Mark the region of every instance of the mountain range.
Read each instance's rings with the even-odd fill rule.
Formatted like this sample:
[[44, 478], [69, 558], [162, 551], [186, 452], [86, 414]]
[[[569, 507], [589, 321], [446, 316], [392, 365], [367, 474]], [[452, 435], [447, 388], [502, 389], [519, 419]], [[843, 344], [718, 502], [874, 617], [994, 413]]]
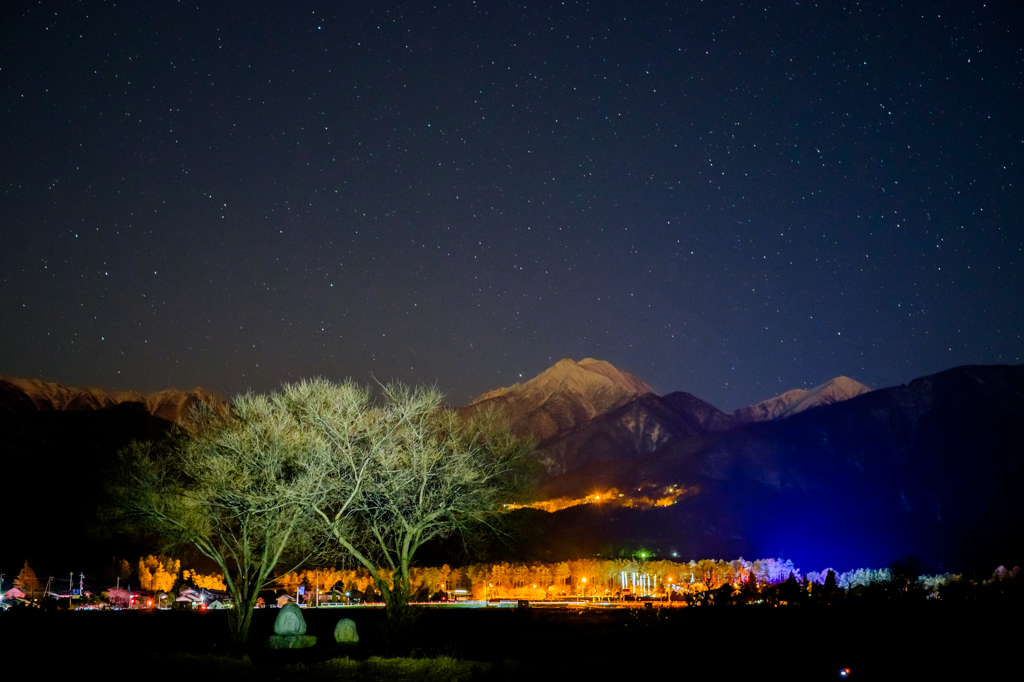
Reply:
[[219, 396], [204, 389], [198, 388], [188, 391], [170, 389], [148, 394], [133, 392], [108, 392], [101, 389], [67, 387], [60, 384], [38, 380], [9, 377], [0, 377], [0, 411], [12, 414], [23, 414], [35, 411], [52, 412], [81, 411], [95, 411], [127, 403], [138, 403], [152, 416], [172, 422], [180, 423], [187, 418], [193, 406], [199, 402], [224, 402]]
[[[900, 386], [873, 390], [847, 377], [839, 376], [809, 390], [797, 389], [728, 413], [686, 392], [657, 395], [646, 382], [605, 362], [589, 358], [580, 361], [562, 360], [528, 381], [487, 392], [460, 409], [467, 416], [483, 408], [503, 411], [516, 434], [533, 437], [542, 473], [533, 501], [569, 500], [551, 512], [528, 507], [516, 512], [523, 529], [519, 546], [494, 551], [547, 560], [627, 553], [640, 547], [679, 558], [787, 555], [810, 570], [830, 564], [840, 568], [885, 564], [904, 554], [914, 554], [934, 568], [990, 567], [1024, 561], [1024, 506], [1017, 492], [1024, 481], [1024, 365], [959, 367]], [[32, 379], [0, 378], [0, 430], [6, 447], [8, 470], [16, 477], [50, 493], [54, 503], [32, 513], [33, 527], [66, 524], [68, 508], [88, 508], [90, 492], [109, 470], [110, 456], [133, 439], [158, 437], [186, 417], [196, 401], [224, 401], [204, 389], [141, 394], [70, 388]], [[28, 541], [36, 535], [24, 527], [25, 552], [46, 552], [46, 543]], [[78, 530], [61, 549], [96, 545]], [[21, 503], [7, 495], [3, 518], [16, 518]]]
[[[910, 553], [935, 570], [1017, 563], [1024, 561], [1024, 504], [1018, 492], [1024, 480], [1024, 366], [964, 366], [913, 381], [906, 385], [874, 390], [843, 376], [806, 391], [794, 391], [727, 414], [687, 393], [643, 394], [539, 442], [537, 451], [547, 475], [538, 489], [538, 499], [585, 500], [550, 514], [529, 512], [530, 546], [540, 557], [620, 553], [641, 547], [672, 556], [776, 556], [785, 553], [807, 566], [881, 566]], [[623, 505], [601, 494], [611, 489], [627, 500], [658, 500], [665, 504]], [[552, 404], [571, 404], [569, 396], [560, 396]]]
[[834, 404], [868, 392], [871, 388], [842, 375], [809, 390], [794, 389], [760, 403], [726, 413], [688, 393], [676, 392], [660, 397], [646, 383], [606, 362], [588, 358], [577, 362], [565, 358], [529, 381], [485, 393], [463, 409], [467, 414], [484, 407], [499, 408], [508, 416], [513, 432], [535, 438], [539, 460], [548, 477], [566, 474], [603, 460], [629, 460], [652, 452], [680, 439], [729, 430], [742, 424], [780, 419], [817, 407]]

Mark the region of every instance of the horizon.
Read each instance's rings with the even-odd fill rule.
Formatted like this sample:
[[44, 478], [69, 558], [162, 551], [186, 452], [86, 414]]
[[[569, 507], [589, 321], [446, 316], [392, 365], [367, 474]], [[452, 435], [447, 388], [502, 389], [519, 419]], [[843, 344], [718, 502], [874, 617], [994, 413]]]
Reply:
[[[185, 388], [177, 386], [167, 386], [153, 390], [141, 390], [133, 388], [113, 388], [91, 385], [75, 385], [57, 380], [38, 377], [15, 376], [8, 374], [0, 374], [0, 379], [34, 381], [61, 386], [73, 390], [97, 390], [111, 395], [124, 394], [135, 394], [145, 397], [165, 391], [178, 391], [185, 393], [200, 391], [209, 392], [221, 399], [229, 402], [244, 392], [227, 395], [201, 384]], [[871, 391], [902, 386], [922, 377], [913, 377], [904, 382], [878, 386], [871, 386], [854, 377], [838, 374], [816, 383], [808, 383], [802, 386], [795, 386], [784, 390], [779, 393], [729, 408], [723, 408], [684, 388], [665, 391], [658, 390], [654, 382], [609, 363], [617, 369], [626, 372], [651, 387], [656, 395], [663, 396], [678, 392], [688, 393], [709, 403], [723, 412], [728, 413], [768, 401], [795, 390], [809, 391], [844, 377], [865, 386]], [[474, 395], [471, 399], [461, 403], [454, 403], [447, 400], [449, 396], [439, 384], [429, 384], [439, 386], [446, 397], [446, 404], [452, 407], [466, 406], [488, 393], [496, 390], [510, 388], [515, 385], [524, 383], [536, 378], [555, 365], [551, 364], [530, 377], [520, 375], [513, 381], [505, 385], [488, 388]], [[283, 385], [306, 379], [323, 378], [334, 381], [343, 381], [352, 377], [342, 377], [336, 378], [311, 376], [283, 382], [266, 393], [278, 390]], [[963, 367], [984, 366], [977, 363], [944, 368], [928, 376]], [[581, 361], [570, 358], [563, 358], [556, 362], [569, 359], [577, 365]], [[376, 380], [364, 384], [372, 389]], [[1008, 363], [1000, 363], [991, 366], [1005, 365], [1012, 366]], [[598, 358], [589, 358], [602, 362], [608, 362]]]

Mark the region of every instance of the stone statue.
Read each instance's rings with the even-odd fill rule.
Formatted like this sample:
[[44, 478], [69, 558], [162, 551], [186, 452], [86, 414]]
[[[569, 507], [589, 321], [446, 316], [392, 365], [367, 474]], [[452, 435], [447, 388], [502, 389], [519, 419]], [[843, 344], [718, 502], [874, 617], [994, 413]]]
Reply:
[[267, 640], [266, 647], [270, 649], [287, 649], [306, 648], [315, 645], [317, 640], [315, 636], [305, 635], [306, 625], [300, 608], [295, 603], [288, 603], [280, 611], [275, 621], [274, 628], [274, 634]]
[[359, 640], [355, 622], [348, 618], [339, 620], [334, 631], [334, 639], [340, 644], [357, 644]]

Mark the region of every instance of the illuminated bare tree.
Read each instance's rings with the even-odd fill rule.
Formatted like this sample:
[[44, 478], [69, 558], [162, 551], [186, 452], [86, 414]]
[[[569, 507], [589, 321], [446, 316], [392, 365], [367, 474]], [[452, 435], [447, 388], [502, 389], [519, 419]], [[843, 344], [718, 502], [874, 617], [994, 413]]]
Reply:
[[[167, 444], [135, 443], [121, 453], [121, 471], [108, 488], [110, 516], [138, 533], [161, 537], [168, 547], [188, 545], [215, 562], [222, 572], [234, 605], [228, 618], [231, 640], [245, 642], [259, 590], [273, 581], [273, 571], [282, 561], [290, 561], [289, 570], [310, 555], [314, 548], [304, 545], [308, 534], [308, 500], [320, 492], [317, 470], [308, 463], [321, 446], [314, 435], [303, 429], [284, 392], [268, 396], [248, 395], [237, 397], [229, 410], [219, 410], [206, 404], [198, 404], [192, 421]], [[356, 402], [364, 396], [357, 391], [337, 391], [336, 399]]]
[[523, 485], [531, 443], [512, 436], [502, 420], [493, 412], [483, 412], [468, 420], [443, 406], [441, 392], [431, 388], [415, 388], [394, 384], [383, 387], [381, 403], [357, 415], [341, 412], [321, 395], [324, 386], [319, 382], [305, 382], [292, 392], [305, 426], [316, 430], [322, 443], [320, 471], [328, 494], [310, 497], [310, 508], [325, 535], [370, 572], [386, 606], [389, 625], [397, 635], [409, 616], [410, 569], [417, 551], [427, 542], [476, 529], [502, 510], [502, 505]]

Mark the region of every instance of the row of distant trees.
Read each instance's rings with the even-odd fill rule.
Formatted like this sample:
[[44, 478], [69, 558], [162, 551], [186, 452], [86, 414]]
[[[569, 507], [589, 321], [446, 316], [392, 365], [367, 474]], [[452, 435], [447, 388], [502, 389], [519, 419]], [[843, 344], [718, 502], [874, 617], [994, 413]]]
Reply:
[[[414, 567], [410, 569], [411, 599], [422, 602], [463, 589], [475, 599], [501, 598], [540, 600], [573, 597], [598, 598], [623, 598], [626, 594], [657, 599], [681, 599], [698, 603], [743, 603], [760, 600], [798, 602], [809, 597], [834, 600], [844, 598], [852, 591], [865, 599], [986, 599], [994, 601], [1024, 601], [1024, 569], [998, 567], [989, 578], [978, 581], [956, 574], [915, 575], [906, 561], [881, 569], [862, 568], [840, 573], [827, 569], [802, 575], [790, 560], [772, 558], [749, 561], [740, 558], [732, 561], [708, 560], [684, 562], [628, 559], [606, 560], [589, 559], [552, 563], [478, 563], [462, 567]], [[136, 580], [140, 589], [168, 593], [188, 587], [224, 591], [224, 576], [180, 569], [180, 560], [152, 555], [139, 559], [135, 572], [126, 560], [114, 561], [118, 578]], [[276, 579], [276, 586], [293, 595], [301, 585], [312, 595], [338, 589], [358, 599], [377, 599], [374, 578], [365, 568], [343, 569], [328, 567], [293, 571]], [[31, 598], [40, 596], [41, 584], [27, 560], [13, 584]], [[110, 587], [103, 596], [109, 603], [126, 607], [132, 594], [126, 589]], [[378, 575], [391, 580], [390, 569], [381, 568]]]
[[[413, 598], [424, 602], [438, 593], [463, 589], [475, 598], [558, 599], [567, 597], [622, 598], [627, 592], [635, 597], [702, 601], [715, 590], [727, 596], [746, 596], [756, 601], [757, 594], [786, 586], [781, 593], [796, 601], [810, 594], [840, 597], [849, 593], [887, 599], [939, 598], [954, 599], [976, 596], [978, 588], [994, 598], [1017, 598], [1024, 595], [1024, 572], [1018, 567], [1008, 570], [1000, 565], [989, 579], [978, 582], [958, 574], [917, 575], [908, 571], [905, 562], [881, 569], [862, 568], [838, 573], [830, 569], [803, 574], [788, 560], [770, 558], [750, 561], [740, 558], [732, 561], [710, 560], [684, 562], [625, 559], [611, 560], [582, 560], [552, 563], [478, 563], [463, 567], [414, 567], [410, 573]], [[325, 569], [299, 570], [279, 579], [278, 584], [293, 594], [300, 585], [323, 593], [334, 588], [361, 597], [373, 584], [373, 579], [365, 569]]]
[[[224, 578], [217, 574], [202, 574], [197, 571], [189, 569], [182, 570], [180, 560], [161, 555], [157, 556], [151, 555], [144, 557], [140, 557], [134, 569], [127, 560], [113, 559], [104, 577], [111, 582], [110, 591], [122, 589], [127, 595], [131, 581], [135, 581], [134, 586], [139, 589], [156, 592], [171, 592], [189, 586], [217, 590], [225, 590]], [[34, 599], [42, 596], [43, 585], [30, 565], [27, 559], [13, 584], [29, 598]]]

